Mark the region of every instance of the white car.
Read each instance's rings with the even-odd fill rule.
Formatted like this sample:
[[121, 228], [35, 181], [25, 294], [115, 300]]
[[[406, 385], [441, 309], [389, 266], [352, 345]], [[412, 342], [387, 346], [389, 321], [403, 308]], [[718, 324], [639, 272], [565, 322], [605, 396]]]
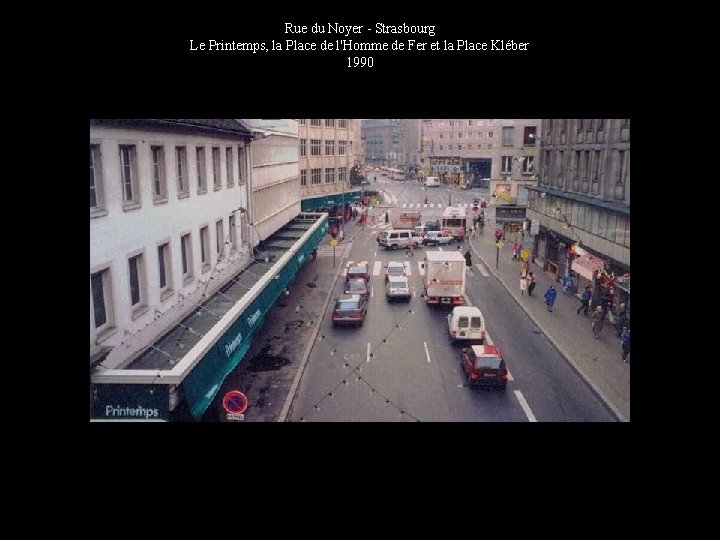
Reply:
[[447, 245], [451, 243], [454, 239], [452, 235], [445, 234], [441, 231], [429, 231], [425, 233], [422, 241], [423, 245]]
[[410, 301], [411, 297], [411, 292], [409, 286], [408, 278], [404, 275], [393, 275], [388, 278], [386, 282], [386, 297], [388, 301], [399, 299]]
[[390, 278], [398, 276], [406, 276], [405, 265], [401, 262], [393, 261], [389, 261], [386, 266], [385, 281], [387, 282]]

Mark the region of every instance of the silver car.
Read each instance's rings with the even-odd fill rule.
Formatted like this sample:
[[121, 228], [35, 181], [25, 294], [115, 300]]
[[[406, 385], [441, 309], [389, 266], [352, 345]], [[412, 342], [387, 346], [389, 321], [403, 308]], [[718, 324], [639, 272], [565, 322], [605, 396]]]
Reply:
[[411, 293], [407, 276], [402, 275], [391, 275], [386, 282], [386, 298], [389, 300], [399, 299], [407, 301], [410, 301], [411, 297]]

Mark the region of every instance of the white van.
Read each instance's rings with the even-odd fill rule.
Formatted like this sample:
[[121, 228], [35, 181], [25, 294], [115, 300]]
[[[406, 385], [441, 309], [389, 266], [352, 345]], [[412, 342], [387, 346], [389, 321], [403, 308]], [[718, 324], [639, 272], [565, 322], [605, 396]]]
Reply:
[[421, 244], [422, 238], [417, 231], [408, 229], [404, 230], [398, 230], [392, 229], [382, 231], [377, 238], [378, 245], [383, 246], [387, 249], [392, 249], [405, 248], [412, 242], [415, 248]]
[[449, 335], [453, 342], [476, 342], [479, 344], [485, 344], [486, 336], [485, 323], [484, 318], [479, 308], [471, 306], [458, 306], [447, 316]]
[[428, 176], [426, 179], [425, 186], [428, 187], [439, 187], [440, 185], [439, 179], [438, 177]]

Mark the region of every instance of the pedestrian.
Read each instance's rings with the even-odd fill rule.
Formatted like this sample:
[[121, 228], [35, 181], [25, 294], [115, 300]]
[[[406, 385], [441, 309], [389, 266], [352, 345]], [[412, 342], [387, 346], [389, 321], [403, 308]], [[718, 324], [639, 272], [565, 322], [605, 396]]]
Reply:
[[317, 248], [316, 248], [311, 251], [312, 256], [312, 258], [314, 261], [317, 257]]
[[528, 278], [527, 275], [521, 275], [520, 280], [520, 285], [521, 295], [524, 295], [527, 288], [527, 282]]
[[627, 326], [629, 322], [627, 316], [625, 304], [620, 304], [620, 313], [616, 316], [616, 320], [615, 324], [616, 324], [618, 338], [622, 333], [623, 329]]
[[592, 323], [591, 327], [594, 338], [598, 338], [603, 329], [607, 312], [604, 308], [602, 303], [597, 306], [595, 310], [591, 316], [594, 320]]
[[514, 242], [513, 245], [513, 252], [512, 261], [517, 261], [518, 259], [519, 250], [519, 246], [517, 242]]
[[534, 274], [531, 270], [527, 275], [528, 284], [527, 285], [528, 295], [529, 297], [533, 294], [532, 293], [536, 286], [536, 283]]
[[581, 296], [581, 304], [576, 313], [579, 314], [582, 309], [587, 316], [591, 297], [592, 297], [591, 288], [588, 284], [583, 292]]
[[494, 234], [495, 234], [495, 237], [496, 243], [499, 243], [503, 236], [503, 233], [501, 229], [499, 228], [497, 228]]
[[408, 244], [406, 248], [406, 257], [409, 256], [414, 256], [414, 242], [411, 240]]
[[428, 204], [428, 200], [427, 197], [425, 197], [424, 202], [425, 206], [426, 205]]
[[385, 214], [385, 222], [386, 224], [389, 223], [389, 214], [387, 211]]
[[468, 249], [465, 253], [464, 255], [467, 267], [472, 267], [472, 258], [470, 249]]
[[627, 357], [630, 353], [630, 327], [626, 326], [622, 331], [620, 336], [622, 351], [622, 358], [623, 362], [628, 362]]
[[545, 294], [544, 297], [546, 301], [547, 309], [549, 312], [553, 312], [553, 307], [557, 294], [557, 292], [553, 285], [550, 285]]

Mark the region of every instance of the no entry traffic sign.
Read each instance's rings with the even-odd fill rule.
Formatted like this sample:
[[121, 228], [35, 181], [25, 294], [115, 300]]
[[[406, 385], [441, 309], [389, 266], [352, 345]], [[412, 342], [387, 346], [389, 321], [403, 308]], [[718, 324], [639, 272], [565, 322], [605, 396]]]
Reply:
[[241, 392], [237, 390], [231, 390], [223, 397], [223, 406], [228, 413], [241, 414], [247, 409], [248, 401], [245, 395]]

